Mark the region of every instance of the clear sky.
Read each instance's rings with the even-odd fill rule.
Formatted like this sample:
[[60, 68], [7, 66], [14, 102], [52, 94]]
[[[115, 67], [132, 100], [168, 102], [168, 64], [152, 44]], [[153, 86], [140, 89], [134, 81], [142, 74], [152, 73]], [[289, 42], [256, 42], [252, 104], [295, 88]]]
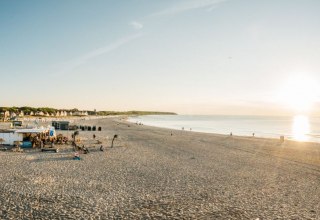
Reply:
[[320, 1], [316, 0], [151, 0], [37, 0], [0, 0], [0, 106], [46, 106], [60, 108], [70, 108], [106, 110], [149, 110], [172, 111], [183, 114], [260, 114], [271, 115], [305, 111], [315, 113], [319, 112], [320, 52]]

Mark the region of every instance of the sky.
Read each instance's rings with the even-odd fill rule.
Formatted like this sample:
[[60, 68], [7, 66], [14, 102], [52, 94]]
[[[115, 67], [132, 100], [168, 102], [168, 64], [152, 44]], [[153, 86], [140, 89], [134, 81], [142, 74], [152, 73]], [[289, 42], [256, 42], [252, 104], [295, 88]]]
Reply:
[[0, 0], [0, 106], [21, 106], [70, 108], [124, 111], [132, 110], [170, 111], [185, 114], [280, 115], [303, 113], [320, 114], [320, 40], [320, 1], [316, 0], [137, 0], [27, 0]]

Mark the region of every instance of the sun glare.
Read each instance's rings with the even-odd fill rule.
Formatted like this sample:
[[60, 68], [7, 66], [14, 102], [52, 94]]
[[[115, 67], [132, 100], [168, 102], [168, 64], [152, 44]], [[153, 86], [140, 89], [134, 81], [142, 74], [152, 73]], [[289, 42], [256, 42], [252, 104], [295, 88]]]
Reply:
[[280, 101], [285, 105], [291, 109], [297, 112], [308, 112], [310, 111], [317, 100], [318, 92], [318, 88], [319, 88], [315, 81], [308, 77], [302, 76], [298, 76], [300, 77], [293, 77], [286, 82], [282, 88], [280, 94]]
[[308, 117], [307, 117], [303, 115], [297, 115], [299, 116], [295, 116], [293, 120], [292, 127], [293, 139], [299, 141], [307, 141], [308, 139], [308, 135], [310, 132], [310, 126]]

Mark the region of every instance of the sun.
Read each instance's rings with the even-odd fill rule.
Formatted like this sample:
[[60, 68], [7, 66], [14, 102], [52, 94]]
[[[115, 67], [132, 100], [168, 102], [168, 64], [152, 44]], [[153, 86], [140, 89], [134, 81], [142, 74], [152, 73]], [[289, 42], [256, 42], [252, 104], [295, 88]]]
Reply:
[[306, 116], [302, 115], [298, 115], [293, 118], [292, 129], [293, 139], [299, 141], [307, 141], [308, 139], [308, 135], [310, 132], [310, 125], [309, 118]]
[[282, 104], [295, 111], [300, 113], [303, 112], [303, 113], [311, 111], [314, 105], [317, 101], [318, 96], [319, 92], [319, 87], [316, 82], [316, 81], [309, 77], [302, 75], [298, 76], [292, 77], [282, 86], [280, 94], [280, 100]]

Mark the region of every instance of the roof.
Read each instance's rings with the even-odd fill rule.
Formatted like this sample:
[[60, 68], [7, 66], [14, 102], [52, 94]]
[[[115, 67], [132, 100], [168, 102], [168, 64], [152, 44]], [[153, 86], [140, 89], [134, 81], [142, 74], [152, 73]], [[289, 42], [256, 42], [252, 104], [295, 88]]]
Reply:
[[51, 122], [58, 123], [71, 123], [68, 121], [53, 121]]
[[35, 128], [31, 129], [19, 129], [14, 132], [18, 133], [43, 133], [48, 131], [48, 129], [42, 128]]
[[14, 133], [14, 130], [0, 130], [0, 133]]

